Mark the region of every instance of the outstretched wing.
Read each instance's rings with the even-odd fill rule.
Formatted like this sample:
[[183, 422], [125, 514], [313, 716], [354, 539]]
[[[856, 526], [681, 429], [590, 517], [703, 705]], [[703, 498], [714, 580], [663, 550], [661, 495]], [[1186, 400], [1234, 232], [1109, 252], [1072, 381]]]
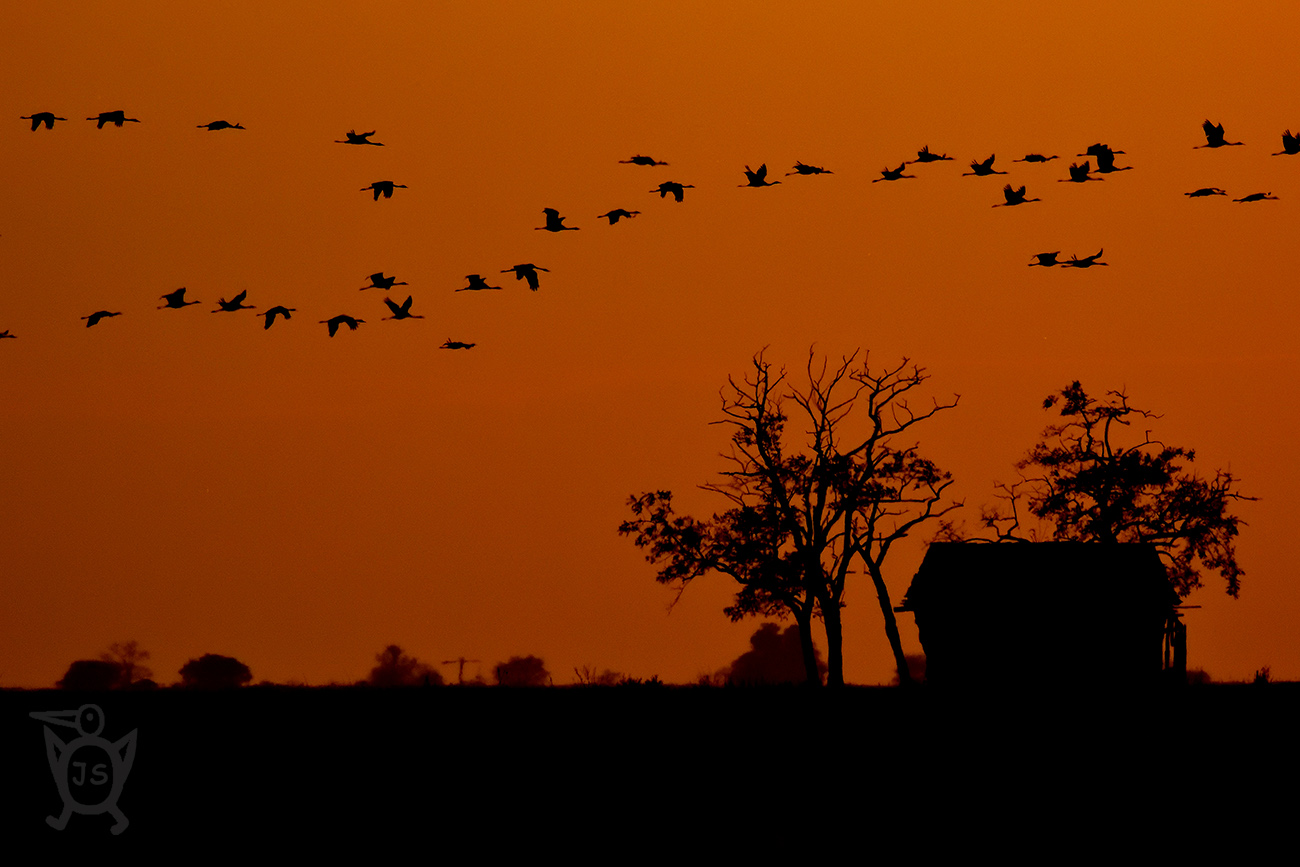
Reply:
[[47, 726], [43, 728], [47, 759], [53, 774], [57, 777], [59, 760], [63, 752], [67, 748], [67, 743], [61, 740], [55, 732]]
[[117, 741], [112, 744], [113, 751], [121, 758], [122, 765], [120, 777], [115, 778], [113, 782], [115, 789], [120, 790], [131, 770], [135, 754], [138, 729], [134, 729]]

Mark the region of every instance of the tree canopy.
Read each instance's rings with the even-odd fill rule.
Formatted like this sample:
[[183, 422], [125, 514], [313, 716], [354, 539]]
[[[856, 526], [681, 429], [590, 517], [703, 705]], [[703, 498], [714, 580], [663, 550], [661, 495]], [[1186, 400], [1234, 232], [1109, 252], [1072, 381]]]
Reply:
[[[833, 367], [810, 350], [806, 368], [807, 385], [794, 385], [759, 352], [744, 379], [730, 377], [722, 392], [722, 424], [731, 427], [731, 449], [722, 481], [701, 486], [730, 500], [731, 508], [704, 521], [673, 512], [671, 491], [662, 490], [630, 497], [631, 519], [620, 524], [619, 533], [631, 536], [650, 562], [661, 566], [656, 580], [683, 590], [690, 581], [714, 571], [728, 575], [740, 585], [733, 603], [724, 610], [734, 621], [750, 615], [793, 616], [799, 629], [807, 683], [821, 682], [810, 629], [813, 616], [821, 617], [826, 631], [828, 685], [844, 683], [840, 611], [852, 564], [859, 559], [872, 579], [901, 678], [907, 682], [907, 669], [882, 568], [891, 546], [918, 525], [961, 505], [943, 500], [952, 477], [920, 454], [916, 444], [902, 440], [913, 427], [958, 403], [933, 401], [916, 409], [909, 404], [910, 395], [930, 378], [924, 369], [908, 361], [876, 371], [856, 351]], [[799, 431], [788, 430], [789, 412], [797, 416]]]
[[1057, 409], [1064, 422], [1046, 427], [1042, 439], [1017, 466], [1023, 479], [1013, 486], [1001, 485], [1008, 508], [986, 511], [982, 521], [1004, 539], [1019, 539], [1021, 501], [1032, 515], [1049, 523], [1056, 540], [1152, 543], [1160, 550], [1174, 588], [1183, 598], [1202, 585], [1202, 572], [1217, 573], [1225, 582], [1228, 595], [1237, 598], [1243, 573], [1237, 561], [1235, 543], [1242, 520], [1229, 511], [1235, 501], [1256, 499], [1238, 492], [1236, 476], [1219, 469], [1209, 478], [1192, 471], [1195, 450], [1169, 445], [1152, 438], [1150, 429], [1129, 445], [1123, 445], [1123, 432], [1135, 422], [1160, 418], [1152, 412], [1130, 406], [1124, 391], [1109, 391], [1103, 399], [1091, 398], [1077, 380], [1044, 400], [1044, 410]]

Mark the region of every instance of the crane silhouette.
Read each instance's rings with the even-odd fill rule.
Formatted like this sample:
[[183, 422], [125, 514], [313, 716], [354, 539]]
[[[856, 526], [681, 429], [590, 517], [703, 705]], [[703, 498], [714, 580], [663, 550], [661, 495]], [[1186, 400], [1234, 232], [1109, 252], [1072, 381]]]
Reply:
[[998, 171], [992, 168], [994, 162], [996, 158], [995, 153], [983, 161], [972, 161], [970, 164], [971, 172], [963, 173], [963, 176], [986, 176], [996, 174], [1008, 174], [1003, 171]]
[[354, 130], [350, 130], [346, 135], [346, 140], [335, 140], [335, 143], [343, 143], [355, 145], [363, 145], [384, 146], [383, 143], [370, 141], [369, 137], [374, 135], [376, 131], [372, 130], [371, 132], [357, 134]]
[[410, 310], [413, 298], [409, 294], [407, 300], [400, 306], [387, 297], [383, 301], [393, 314], [391, 317], [383, 317], [384, 320], [400, 320], [412, 318], [425, 318], [421, 315], [410, 314]]
[[506, 269], [502, 270], [501, 273], [507, 273], [511, 272], [515, 273], [517, 280], [524, 279], [532, 291], [537, 291], [539, 287], [539, 277], [537, 273], [538, 270], [549, 272], [550, 270], [530, 263], [516, 265]]
[[1057, 155], [1048, 156], [1038, 153], [1030, 153], [1019, 159], [1013, 160], [1013, 162], [1044, 163], [1059, 158]]
[[623, 164], [632, 164], [644, 166], [649, 166], [670, 165], [666, 162], [658, 161], [651, 157], [642, 155], [636, 155], [627, 160], [618, 161]]
[[113, 312], [103, 310], [93, 313], [88, 316], [79, 317], [87, 322], [87, 328], [91, 327], [99, 323], [102, 319], [122, 315], [121, 312]]
[[242, 305], [247, 295], [247, 290], [243, 290], [228, 301], [223, 298], [218, 300], [218, 309], [211, 311], [212, 313], [223, 312], [235, 312], [242, 309], [254, 309], [253, 305]]
[[178, 309], [190, 305], [195, 305], [202, 302], [196, 300], [190, 301], [185, 300], [186, 287], [182, 287], [172, 292], [162, 295], [159, 299], [166, 300], [165, 304], [158, 307], [157, 309], [162, 309], [171, 308]]
[[281, 316], [285, 320], [291, 319], [291, 312], [296, 312], [296, 308], [289, 308], [282, 306], [274, 306], [261, 314], [265, 319], [264, 330], [270, 328], [274, 322], [277, 315]]
[[1188, 192], [1183, 194], [1189, 197], [1203, 197], [1215, 195], [1227, 195], [1225, 191], [1219, 188], [1201, 188], [1192, 192]]
[[469, 285], [456, 290], [457, 292], [462, 291], [499, 290], [503, 287], [497, 286], [489, 286], [481, 275], [477, 274], [466, 275], [466, 279], [469, 281]]
[[953, 159], [945, 154], [937, 154], [930, 151], [927, 145], [918, 151], [917, 159], [907, 162], [916, 163], [926, 163]]
[[1091, 162], [1087, 160], [1082, 164], [1072, 163], [1069, 169], [1069, 173], [1070, 177], [1065, 179], [1057, 179], [1061, 182], [1069, 182], [1080, 183], [1088, 181], [1101, 181], [1105, 179], [1090, 176], [1091, 168]]
[[320, 324], [327, 324], [329, 335], [332, 338], [337, 332], [340, 326], [345, 325], [352, 331], [356, 330], [359, 324], [363, 324], [365, 320], [356, 318], [346, 315], [340, 314], [328, 320], [321, 321]]
[[640, 213], [639, 211], [630, 211], [623, 209], [615, 209], [601, 215], [598, 215], [597, 219], [602, 218], [607, 218], [610, 225], [614, 225], [622, 218], [630, 218], [634, 217]]
[[1088, 156], [1097, 157], [1103, 154], [1124, 154], [1126, 151], [1112, 149], [1107, 144], [1101, 143], [1094, 143], [1086, 148], [1083, 153], [1078, 154], [1078, 156]]
[[881, 170], [882, 177], [871, 180], [873, 183], [883, 181], [894, 181], [905, 178], [915, 178], [916, 176], [902, 174], [907, 163], [903, 162], [897, 169], [892, 169], [886, 168]]
[[1005, 202], [992, 205], [992, 207], [1007, 206], [1012, 206], [1030, 202], [1042, 201], [1038, 198], [1026, 199], [1026, 187], [1023, 185], [1017, 189], [1013, 189], [1010, 184], [1005, 184], [1003, 191]]
[[1265, 200], [1276, 200], [1280, 197], [1273, 196], [1271, 192], [1266, 193], [1256, 193], [1250, 194], [1240, 199], [1234, 199], [1233, 201], [1238, 203], [1264, 201]]
[[474, 347], [477, 343], [467, 343], [459, 341], [455, 341], [448, 339], [445, 343], [440, 346], [441, 349], [469, 349]]
[[1037, 253], [1032, 256], [1037, 260], [1028, 264], [1031, 267], [1038, 266], [1051, 267], [1060, 264], [1057, 260], [1060, 251]]
[[1081, 259], [1076, 256], [1072, 256], [1070, 261], [1061, 263], [1063, 267], [1086, 268], [1096, 265], [1100, 265], [1104, 266], [1109, 263], [1098, 261], [1105, 249], [1102, 249], [1096, 254]]
[[744, 171], [747, 178], [747, 183], [743, 185], [737, 185], [743, 187], [761, 187], [774, 185], [782, 183], [781, 181], [767, 181], [766, 178], [768, 170], [766, 164], [762, 164], [758, 170], [751, 170], [747, 164]]
[[117, 111], [103, 112], [94, 117], [88, 117], [87, 120], [93, 120], [97, 121], [97, 129], [102, 129], [106, 123], [111, 123], [117, 127], [122, 127], [125, 122], [133, 122], [140, 123], [138, 119], [125, 117], [124, 110], [115, 110]]
[[376, 181], [367, 187], [360, 190], [362, 191], [373, 190], [374, 196], [374, 200], [377, 202], [381, 194], [386, 198], [391, 198], [395, 188], [407, 188], [407, 185], [401, 184], [396, 184], [391, 181]]
[[545, 225], [542, 227], [535, 227], [535, 230], [545, 230], [551, 232], [557, 232], [571, 230], [579, 230], [581, 227], [570, 227], [562, 225], [565, 218], [560, 216], [558, 210], [553, 208], [544, 208], [544, 213], [546, 217]]
[[31, 131], [36, 131], [43, 123], [47, 129], [54, 129], [54, 121], [66, 121], [68, 118], [57, 117], [51, 112], [46, 111], [44, 112], [37, 112], [30, 116], [22, 116], [21, 119], [27, 120], [31, 120]]
[[1213, 124], [1210, 120], [1206, 119], [1202, 124], [1202, 128], [1207, 140], [1205, 145], [1194, 146], [1193, 149], [1202, 148], [1216, 148], [1224, 146], [1235, 146], [1242, 145], [1242, 142], [1232, 142], [1226, 141], [1223, 125], [1221, 123], [1217, 125]]
[[[1283, 150], [1271, 155], [1291, 155], [1300, 154], [1300, 136], [1293, 135], [1288, 128], [1282, 135], [1282, 142]], [[35, 122], [32, 127], [35, 129]]]
[[1131, 170], [1133, 166], [1117, 167], [1114, 164], [1116, 152], [1108, 149], [1096, 154], [1097, 164], [1097, 172], [1105, 174], [1120, 171]]
[[819, 166], [806, 165], [801, 162], [797, 161], [793, 168], [793, 171], [785, 174], [788, 176], [796, 174], [801, 175], [814, 175], [827, 173], [834, 173], [829, 170]]
[[385, 290], [389, 290], [395, 285], [408, 285], [407, 281], [397, 281], [395, 276], [386, 277], [382, 271], [369, 276], [371, 283], [366, 286], [360, 287], [361, 292], [371, 288], [379, 288]]
[[237, 123], [233, 124], [224, 120], [218, 120], [205, 124], [197, 125], [197, 128], [205, 128], [211, 131], [217, 131], [225, 129], [237, 129], [241, 130], [245, 129], [241, 124]]
[[668, 181], [660, 184], [658, 188], [650, 191], [650, 193], [658, 192], [661, 198], [665, 198], [668, 194], [672, 194], [675, 201], [679, 203], [683, 201], [684, 195], [684, 189], [691, 188], [695, 188], [691, 185]]

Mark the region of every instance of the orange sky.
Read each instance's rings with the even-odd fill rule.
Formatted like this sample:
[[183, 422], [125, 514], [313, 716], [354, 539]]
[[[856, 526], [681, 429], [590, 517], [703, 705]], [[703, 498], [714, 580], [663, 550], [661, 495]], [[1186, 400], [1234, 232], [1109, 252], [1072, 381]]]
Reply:
[[[933, 373], [931, 395], [961, 394], [961, 405], [919, 431], [925, 452], [954, 473], [969, 524], [1050, 420], [1040, 399], [1076, 378], [1092, 391], [1126, 387], [1133, 403], [1163, 413], [1156, 435], [1196, 449], [1200, 469], [1230, 468], [1259, 502], [1242, 504], [1243, 598], [1232, 602], [1215, 579], [1189, 600], [1190, 664], [1231, 680], [1269, 664], [1275, 678], [1300, 678], [1290, 537], [1296, 520], [1294, 247], [1300, 157], [1275, 157], [1283, 128], [1300, 129], [1291, 56], [1300, 10], [1260, 3], [1102, 3], [1057, 11], [1033, 2], [907, 6], [645, 3], [617, 11], [598, 4], [224, 3], [218, 9], [122, 2], [47, 9], [12, 3], [0, 14], [0, 130], [5, 206], [0, 213], [0, 326], [19, 338], [0, 342], [0, 583], [0, 685], [45, 686], [116, 641], [139, 640], [163, 683], [188, 659], [209, 652], [237, 656], [261, 679], [323, 683], [363, 678], [381, 647], [396, 642], [422, 660], [473, 657], [467, 676], [515, 653], [542, 655], [559, 684], [583, 664], [685, 683], [742, 653], [757, 622], [727, 623], [728, 578], [697, 582], [675, 607], [629, 540], [616, 535], [630, 493], [670, 487], [683, 511], [708, 515], [724, 501], [696, 488], [721, 470], [718, 388], [758, 350], [797, 369], [812, 344], [835, 357], [861, 346], [883, 365], [908, 355]], [[892, 660], [866, 584], [848, 590], [844, 672], [851, 683], [889, 682]], [[1105, 183], [1058, 184], [1073, 156], [1097, 140], [1127, 152]], [[384, 323], [383, 290], [357, 291], [379, 270], [407, 281], [420, 320]], [[209, 315], [217, 299], [243, 291], [258, 309], [281, 303], [300, 311], [266, 332], [253, 313]], [[1109, 267], [1083, 271], [1024, 267], [1038, 250], [1088, 256], [1104, 246]], [[917, 180], [870, 183], [927, 144], [956, 161], [910, 167]], [[887, 576], [897, 603], [921, 557], [921, 540], [894, 553]], [[1204, 185], [1281, 197], [1258, 205], [1181, 195]], [[498, 271], [524, 261], [548, 267], [537, 294]], [[1195, 149], [1208, 116], [1245, 147]], [[969, 161], [994, 153], [1008, 177], [960, 177]], [[1008, 179], [1044, 201], [993, 210]], [[743, 167], [763, 162], [781, 186], [743, 190]], [[98, 130], [83, 118], [119, 108], [142, 123]], [[680, 205], [647, 193], [663, 179], [695, 184]], [[47, 109], [71, 120], [32, 134], [19, 116]], [[544, 207], [556, 207], [579, 232], [538, 233]], [[367, 322], [330, 340], [319, 321], [341, 312]], [[158, 311], [159, 296], [182, 285], [201, 306]], [[383, 149], [333, 145], [348, 130], [375, 131]], [[384, 178], [409, 185], [378, 204], [359, 189]], [[456, 293], [467, 273], [484, 273], [503, 292]], [[832, 168], [832, 176], [782, 178], [796, 160]], [[612, 228], [593, 217], [618, 206], [642, 213]], [[668, 168], [619, 165], [636, 152], [671, 162]], [[1042, 166], [1009, 162], [1033, 150], [1064, 157]], [[88, 330], [79, 318], [102, 308], [124, 312]], [[195, 129], [218, 118], [244, 124], [242, 132]], [[914, 622], [902, 617], [905, 647], [919, 653]], [[478, 343], [467, 353], [437, 349], [448, 338]], [[1093, 588], [1079, 604], [1105, 604], [1106, 588]]]

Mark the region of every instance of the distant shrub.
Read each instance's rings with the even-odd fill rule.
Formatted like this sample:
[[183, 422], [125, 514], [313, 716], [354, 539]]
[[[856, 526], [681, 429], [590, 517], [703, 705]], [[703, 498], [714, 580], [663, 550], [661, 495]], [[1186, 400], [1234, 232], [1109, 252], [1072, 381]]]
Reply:
[[244, 686], [252, 681], [252, 674], [248, 667], [234, 658], [215, 654], [207, 654], [197, 659], [190, 659], [180, 670], [182, 687], [201, 689], [226, 689]]
[[444, 684], [441, 674], [430, 666], [411, 656], [405, 654], [400, 646], [394, 644], [387, 647], [376, 656], [377, 665], [370, 672], [368, 683], [373, 686], [388, 687], [419, 686], [423, 685], [440, 686]]
[[504, 662], [496, 664], [494, 674], [497, 684], [503, 686], [516, 686], [533, 687], [546, 686], [551, 683], [551, 676], [545, 667], [543, 659], [531, 655], [523, 657], [515, 656]]
[[119, 685], [122, 672], [117, 664], [104, 660], [78, 660], [71, 663], [63, 678], [55, 684], [57, 688], [68, 690], [102, 691], [113, 689]]

